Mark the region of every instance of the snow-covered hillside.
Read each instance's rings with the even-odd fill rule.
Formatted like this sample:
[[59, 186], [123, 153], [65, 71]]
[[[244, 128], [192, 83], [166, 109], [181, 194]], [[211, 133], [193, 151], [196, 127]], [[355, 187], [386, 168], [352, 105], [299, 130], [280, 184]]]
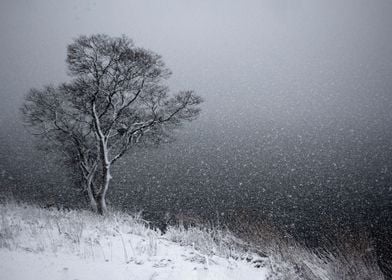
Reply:
[[[229, 243], [235, 238], [226, 233], [215, 231], [215, 236], [202, 230], [192, 229], [188, 231], [171, 228], [165, 236], [147, 228], [145, 222], [140, 218], [118, 213], [112, 214], [105, 218], [94, 215], [88, 212], [78, 211], [65, 212], [56, 210], [51, 210], [25, 205], [8, 204], [0, 206], [1, 218], [0, 225], [0, 279], [5, 280], [28, 279], [52, 280], [59, 279], [99, 280], [134, 279], [214, 279], [218, 280], [243, 279], [266, 279], [269, 271], [264, 267], [255, 268], [257, 256], [237, 249]], [[258, 265], [263, 259], [258, 259]]]
[[87, 211], [60, 211], [56, 209], [44, 209], [31, 205], [11, 203], [0, 203], [0, 280], [38, 279], [43, 280], [101, 280], [115, 280], [119, 279], [134, 280], [167, 280], [207, 279], [214, 280], [332, 280], [338, 279], [353, 280], [380, 280], [384, 278], [369, 247], [365, 246], [362, 251], [352, 251], [348, 253], [332, 254], [325, 251], [316, 253], [300, 246], [275, 237], [279, 233], [254, 230], [260, 234], [255, 243], [247, 244], [227, 231], [218, 229], [170, 227], [164, 235], [149, 228], [148, 223], [138, 216], [133, 216], [119, 212], [113, 212], [105, 217], [99, 216]]
[[[158, 241], [157, 243], [159, 252], [154, 256], [142, 255], [137, 258], [131, 258], [127, 263], [118, 259], [111, 260], [111, 259], [106, 260], [102, 258], [95, 259], [91, 258], [86, 258], [75, 255], [63, 253], [54, 254], [42, 253], [36, 253], [24, 251], [14, 251], [0, 250], [0, 257], [1, 260], [0, 267], [1, 274], [0, 279], [6, 280], [27, 279], [65, 279], [76, 280], [89, 279], [93, 280], [104, 279], [187, 279], [265, 279], [265, 271], [253, 268], [250, 265], [243, 262], [235, 262], [212, 256], [208, 261], [210, 263], [205, 263], [205, 258], [190, 248], [184, 248], [169, 242]], [[120, 247], [113, 247], [113, 250], [121, 250]]]

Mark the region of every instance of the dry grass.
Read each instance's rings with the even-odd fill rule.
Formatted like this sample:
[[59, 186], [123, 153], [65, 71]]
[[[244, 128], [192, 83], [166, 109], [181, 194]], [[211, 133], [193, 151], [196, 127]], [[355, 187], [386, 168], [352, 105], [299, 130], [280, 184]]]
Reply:
[[[135, 261], [141, 256], [151, 257], [157, 254], [157, 243], [159, 239], [166, 239], [177, 243], [183, 246], [191, 246], [207, 259], [211, 256], [218, 256], [236, 260], [240, 259], [252, 262], [254, 266], [267, 267], [269, 271], [268, 280], [294, 280], [298, 279], [321, 280], [380, 280], [385, 279], [376, 262], [372, 251], [365, 238], [350, 243], [342, 240], [341, 249], [333, 252], [323, 251], [313, 251], [298, 244], [291, 238], [275, 228], [268, 225], [241, 225], [243, 229], [241, 239], [234, 235], [227, 229], [195, 227], [173, 226], [168, 228], [167, 232], [162, 236], [159, 231], [150, 229], [147, 222], [141, 219], [139, 215], [131, 215], [118, 212], [114, 212], [105, 217], [99, 216], [87, 211], [66, 211], [54, 209], [44, 209], [26, 204], [8, 203], [0, 203], [0, 248], [12, 250], [25, 250], [35, 252], [57, 253], [65, 251], [86, 258], [102, 258], [108, 261], [113, 258], [121, 258], [124, 262]], [[123, 248], [115, 251], [112, 247]], [[116, 247], [114, 242], [118, 242]]]
[[244, 231], [242, 236], [257, 249], [268, 256], [271, 273], [268, 279], [279, 280], [293, 280], [297, 279], [316, 280], [379, 280], [386, 279], [377, 263], [377, 259], [368, 239], [365, 234], [361, 235], [354, 239], [347, 238], [342, 235], [341, 240], [334, 244], [335, 249], [333, 252], [325, 249], [314, 250], [301, 245], [293, 238], [287, 234], [268, 224], [261, 225], [243, 225]]

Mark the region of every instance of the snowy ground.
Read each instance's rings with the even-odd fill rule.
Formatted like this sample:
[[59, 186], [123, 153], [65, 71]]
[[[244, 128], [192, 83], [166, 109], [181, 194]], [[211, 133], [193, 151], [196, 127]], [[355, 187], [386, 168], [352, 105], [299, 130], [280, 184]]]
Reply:
[[16, 251], [0, 250], [0, 257], [1, 260], [0, 267], [1, 274], [0, 279], [5, 280], [28, 279], [39, 279], [43, 280], [50, 279], [90, 280], [109, 279], [125, 279], [129, 280], [156, 279], [249, 279], [265, 279], [265, 270], [252, 268], [248, 264], [229, 262], [216, 258], [210, 261], [210, 265], [206, 265], [199, 263], [192, 258], [196, 256], [191, 251], [178, 249], [175, 245], [169, 244], [167, 250], [168, 255], [159, 255], [141, 260], [136, 261], [132, 261], [127, 264], [123, 262], [86, 259], [82, 259], [77, 256], [69, 254], [59, 254], [55, 255], [51, 254]]
[[201, 231], [186, 231], [178, 229], [171, 229], [168, 234], [163, 236], [156, 232], [147, 228], [141, 219], [122, 214], [114, 214], [106, 218], [98, 217], [87, 212], [63, 212], [55, 210], [48, 210], [25, 205], [8, 204], [0, 206], [1, 215], [0, 226], [0, 280], [8, 280], [27, 279], [56, 280], [121, 279], [173, 279], [212, 279], [216, 280], [245, 279], [263, 280], [267, 278], [268, 270], [264, 267], [256, 268], [254, 263], [244, 259], [257, 258], [230, 247], [227, 235], [222, 234], [217, 238], [211, 238], [212, 235]]
[[[193, 280], [300, 280], [304, 279], [327, 280], [343, 279], [348, 280], [385, 280], [367, 244], [362, 244], [362, 250], [331, 254], [327, 252], [323, 255], [284, 240], [275, 239], [277, 232], [261, 232], [256, 244], [246, 244], [229, 232], [217, 229], [170, 227], [164, 235], [147, 227], [148, 223], [139, 217], [117, 212], [104, 217], [93, 214], [87, 211], [59, 211], [55, 209], [50, 210], [24, 204], [8, 203], [0, 203], [0, 280], [15, 280], [24, 279], [43, 280], [115, 280], [119, 279], [134, 280]], [[269, 257], [260, 257], [255, 248], [264, 252]]]

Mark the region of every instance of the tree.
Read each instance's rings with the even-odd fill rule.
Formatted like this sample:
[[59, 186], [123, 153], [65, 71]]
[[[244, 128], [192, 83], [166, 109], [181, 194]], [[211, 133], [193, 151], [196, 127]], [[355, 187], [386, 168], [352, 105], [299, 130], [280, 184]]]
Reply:
[[68, 46], [67, 61], [71, 81], [57, 86], [47, 86], [42, 89], [31, 89], [27, 96], [22, 111], [26, 122], [45, 142], [46, 147], [62, 154], [71, 167], [76, 168], [80, 174], [81, 184], [89, 200], [93, 210], [103, 215], [107, 210], [105, 198], [110, 186], [112, 166], [119, 160], [134, 146], [149, 143], [158, 144], [172, 136], [173, 129], [177, 128], [185, 121], [192, 121], [199, 115], [202, 99], [191, 91], [183, 91], [169, 96], [169, 88], [164, 84], [171, 74], [160, 56], [148, 50], [135, 47], [132, 41], [126, 37], [111, 37], [99, 34], [90, 36], [81, 36]]

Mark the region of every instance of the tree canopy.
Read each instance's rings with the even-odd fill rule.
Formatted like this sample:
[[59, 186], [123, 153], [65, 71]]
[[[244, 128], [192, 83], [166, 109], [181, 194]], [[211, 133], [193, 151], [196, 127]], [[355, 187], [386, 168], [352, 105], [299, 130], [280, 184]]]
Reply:
[[172, 75], [160, 56], [151, 51], [137, 47], [126, 37], [111, 37], [100, 34], [90, 36], [81, 36], [68, 46], [66, 61], [71, 81], [55, 86], [46, 86], [42, 89], [31, 89], [27, 96], [22, 110], [26, 123], [32, 127], [35, 133], [45, 140], [46, 147], [62, 154], [71, 167], [76, 167], [79, 172], [83, 188], [89, 199], [92, 208], [102, 214], [106, 213], [106, 204], [105, 199], [111, 177], [110, 171], [112, 165], [123, 157], [133, 146], [143, 143], [159, 143], [171, 137], [173, 130], [177, 128], [185, 121], [192, 121], [199, 115], [202, 99], [191, 90], [182, 91], [171, 95], [165, 81]]

